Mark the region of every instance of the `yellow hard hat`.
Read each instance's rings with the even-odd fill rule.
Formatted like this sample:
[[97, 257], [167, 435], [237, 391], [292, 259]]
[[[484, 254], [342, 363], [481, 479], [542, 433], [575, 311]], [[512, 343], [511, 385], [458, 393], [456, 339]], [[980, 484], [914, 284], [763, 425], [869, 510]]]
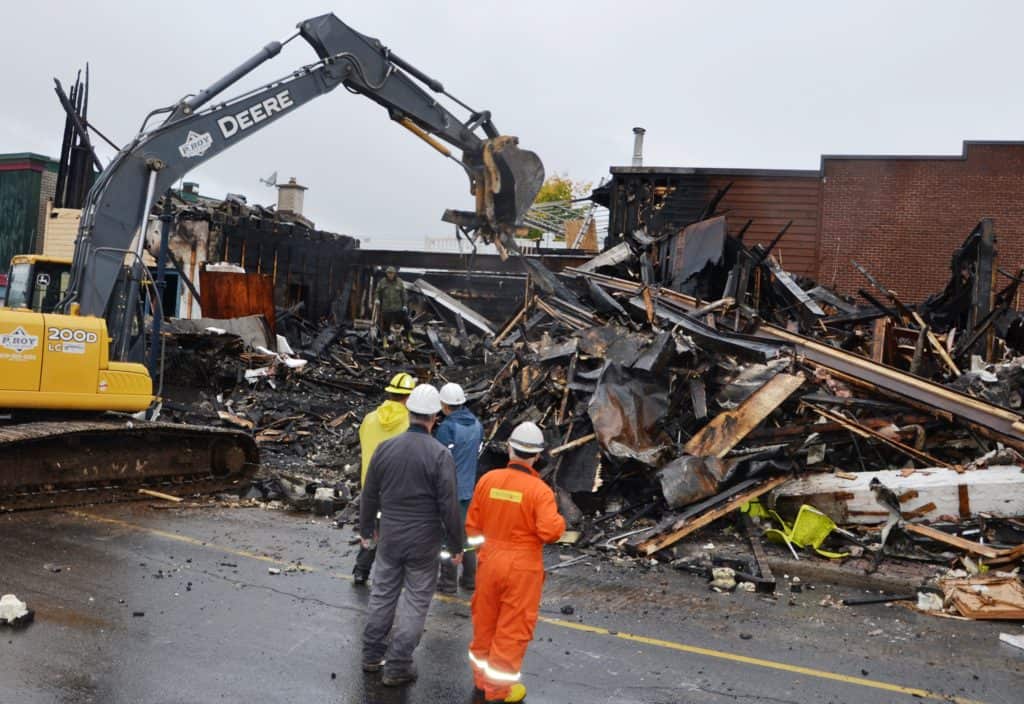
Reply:
[[409, 373], [401, 372], [393, 376], [389, 384], [384, 390], [388, 393], [406, 395], [410, 394], [417, 384], [417, 382]]

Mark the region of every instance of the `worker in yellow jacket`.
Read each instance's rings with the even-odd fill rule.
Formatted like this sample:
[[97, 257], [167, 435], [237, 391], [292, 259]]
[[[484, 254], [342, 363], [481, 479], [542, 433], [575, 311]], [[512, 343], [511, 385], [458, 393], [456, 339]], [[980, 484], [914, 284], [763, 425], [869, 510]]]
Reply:
[[[393, 376], [389, 384], [385, 387], [386, 399], [380, 406], [365, 416], [359, 428], [359, 433], [361, 456], [361, 488], [365, 483], [367, 472], [372, 456], [381, 443], [405, 432], [409, 427], [409, 415], [405, 405], [409, 395], [418, 383], [409, 373], [401, 372]], [[366, 584], [376, 553], [375, 546], [360, 548], [353, 571], [354, 584]]]

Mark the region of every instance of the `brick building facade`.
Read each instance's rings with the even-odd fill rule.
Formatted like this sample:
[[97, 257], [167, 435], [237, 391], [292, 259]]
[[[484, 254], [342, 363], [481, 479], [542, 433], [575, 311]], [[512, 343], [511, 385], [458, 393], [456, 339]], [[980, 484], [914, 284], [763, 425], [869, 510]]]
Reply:
[[42, 245], [42, 234], [45, 222], [47, 203], [55, 195], [57, 162], [49, 157], [32, 153], [0, 154], [0, 271], [5, 271], [11, 256], [39, 251]]
[[[850, 262], [856, 260], [909, 303], [917, 303], [945, 286], [952, 254], [983, 217], [994, 219], [999, 266], [1008, 271], [1024, 267], [1024, 142], [965, 142], [959, 156], [823, 156], [818, 171], [640, 167], [612, 167], [612, 181], [604, 187], [601, 196], [610, 209], [609, 226], [610, 241], [643, 224], [654, 235], [677, 230], [694, 221], [721, 188], [733, 184], [718, 204], [717, 212], [727, 214], [730, 234], [735, 234], [749, 218], [753, 222], [744, 239], [749, 244], [769, 241], [789, 219], [794, 224], [775, 250], [786, 269], [852, 295], [867, 283]], [[1010, 282], [1004, 277], [996, 276], [996, 289]], [[652, 216], [643, 212], [643, 203], [650, 203]]]
[[[961, 156], [941, 157], [882, 157], [826, 156], [822, 158], [821, 217], [817, 279], [823, 284], [834, 284], [841, 292], [852, 293], [867, 283], [849, 262], [858, 261], [907, 301], [918, 302], [942, 289], [949, 277], [950, 256], [983, 217], [994, 219], [999, 266], [1009, 271], [1024, 266], [1024, 143], [966, 142]], [[996, 276], [996, 288], [1004, 287], [1010, 280]]]

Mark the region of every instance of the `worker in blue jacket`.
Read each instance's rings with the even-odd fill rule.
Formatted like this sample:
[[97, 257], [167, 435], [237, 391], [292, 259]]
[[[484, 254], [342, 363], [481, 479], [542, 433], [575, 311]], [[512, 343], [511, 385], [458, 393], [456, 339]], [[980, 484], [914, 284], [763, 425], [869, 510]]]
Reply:
[[[435, 436], [440, 443], [449, 449], [455, 462], [456, 472], [457, 496], [464, 522], [477, 480], [477, 465], [483, 438], [483, 426], [473, 413], [465, 406], [466, 396], [461, 386], [455, 383], [447, 383], [440, 389], [440, 397], [444, 419], [440, 424]], [[458, 567], [445, 557], [450, 552], [463, 552], [463, 572], [460, 585], [467, 590], [474, 590], [477, 564], [475, 552], [469, 547], [448, 545], [442, 555], [438, 592], [457, 593]]]

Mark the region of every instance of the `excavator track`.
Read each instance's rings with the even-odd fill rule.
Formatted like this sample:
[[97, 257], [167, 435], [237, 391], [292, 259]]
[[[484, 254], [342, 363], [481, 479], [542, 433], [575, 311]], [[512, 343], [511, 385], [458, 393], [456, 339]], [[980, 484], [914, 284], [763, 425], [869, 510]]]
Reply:
[[25, 422], [0, 427], [0, 512], [30, 509], [63, 507], [141, 499], [138, 489], [146, 488], [177, 496], [225, 491], [252, 477], [259, 465], [258, 449], [252, 437], [242, 431], [120, 418], [105, 417], [93, 420]]

